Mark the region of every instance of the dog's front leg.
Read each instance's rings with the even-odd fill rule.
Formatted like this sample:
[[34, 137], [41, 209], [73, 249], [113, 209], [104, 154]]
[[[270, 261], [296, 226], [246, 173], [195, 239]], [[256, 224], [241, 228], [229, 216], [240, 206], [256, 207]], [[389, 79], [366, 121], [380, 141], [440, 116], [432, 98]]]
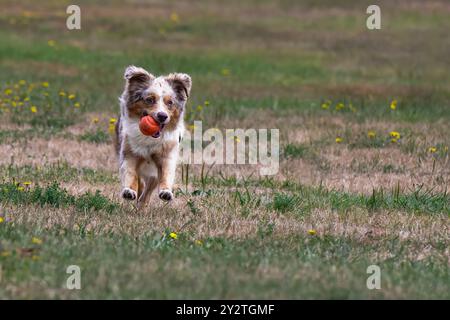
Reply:
[[167, 155], [167, 156], [162, 159], [161, 158], [160, 177], [159, 194], [159, 198], [166, 201], [171, 201], [173, 198], [173, 190], [172, 190], [175, 178], [176, 167], [178, 155], [178, 148], [173, 148]]
[[137, 173], [138, 159], [131, 157], [125, 157], [122, 161], [120, 168], [120, 173], [122, 188], [122, 198], [129, 200], [135, 200], [137, 197], [138, 186], [139, 182]]

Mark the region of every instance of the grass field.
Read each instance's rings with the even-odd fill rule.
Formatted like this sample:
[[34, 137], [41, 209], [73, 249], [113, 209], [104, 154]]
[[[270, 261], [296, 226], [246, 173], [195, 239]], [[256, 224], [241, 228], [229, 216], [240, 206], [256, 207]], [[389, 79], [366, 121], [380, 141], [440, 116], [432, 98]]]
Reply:
[[[366, 25], [368, 1], [290, 0], [266, 1], [111, 1], [107, 3], [79, 0], [83, 28], [77, 32], [65, 29], [68, 1], [0, 1], [0, 298], [88, 299], [95, 298], [170, 298], [361, 299], [426, 298], [450, 299], [450, 240], [449, 236], [450, 128], [450, 5], [444, 0], [379, 1], [382, 13], [382, 30], [368, 31]], [[270, 177], [258, 176], [258, 167], [219, 165], [205, 168], [200, 165], [178, 166], [176, 200], [166, 205], [154, 196], [146, 209], [138, 212], [132, 204], [121, 201], [117, 162], [111, 143], [111, 129], [118, 114], [118, 98], [123, 88], [123, 69], [130, 64], [140, 65], [157, 74], [175, 71], [190, 73], [194, 83], [186, 117], [188, 129], [195, 120], [203, 120], [203, 128], [280, 128], [281, 152], [279, 174]], [[82, 269], [82, 290], [66, 290], [66, 267], [77, 264]], [[367, 266], [378, 265], [381, 269], [381, 290], [367, 290]]]

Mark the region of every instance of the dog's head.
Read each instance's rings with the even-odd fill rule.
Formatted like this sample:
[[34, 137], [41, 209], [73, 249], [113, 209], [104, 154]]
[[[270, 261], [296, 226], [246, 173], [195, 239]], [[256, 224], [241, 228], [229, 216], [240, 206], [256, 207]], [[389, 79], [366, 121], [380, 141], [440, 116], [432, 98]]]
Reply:
[[[125, 114], [129, 119], [138, 121], [145, 116], [150, 115], [160, 124], [161, 130], [170, 130], [176, 128], [179, 122], [182, 121], [184, 108], [190, 93], [192, 82], [189, 75], [181, 73], [172, 73], [168, 75], [156, 77], [142, 68], [133, 66], [129, 66], [125, 71], [124, 77], [126, 82], [124, 92], [121, 98], [123, 104], [125, 108]], [[158, 132], [155, 137], [159, 137], [162, 132]]]

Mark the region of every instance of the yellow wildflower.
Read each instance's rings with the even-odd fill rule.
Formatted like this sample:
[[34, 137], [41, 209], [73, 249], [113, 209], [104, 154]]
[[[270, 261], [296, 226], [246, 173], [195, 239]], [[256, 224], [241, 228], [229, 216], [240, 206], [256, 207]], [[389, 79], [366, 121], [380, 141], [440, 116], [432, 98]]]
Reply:
[[308, 232], [309, 235], [316, 235], [316, 233], [317, 233], [315, 229], [309, 229]]
[[11, 252], [6, 250], [4, 251], [2, 251], [0, 255], [2, 257], [7, 257], [11, 255]]
[[321, 108], [325, 110], [328, 110], [330, 106], [331, 105], [327, 102], [323, 102], [325, 103], [322, 103]]
[[177, 239], [178, 235], [176, 233], [172, 232], [169, 234], [170, 238], [175, 239]]
[[13, 94], [11, 93], [13, 92], [12, 89], [8, 88], [4, 90], [4, 94], [7, 95]]
[[336, 110], [338, 111], [344, 109], [345, 107], [346, 106], [342, 103], [338, 103], [336, 106]]
[[0, 217], [0, 223], [3, 223], [4, 222], [4, 218], [2, 217]]
[[44, 242], [40, 239], [36, 237], [33, 237], [31, 241], [34, 245], [35, 244], [39, 245], [43, 243]]
[[392, 110], [396, 110], [397, 106], [397, 100], [394, 99], [394, 101], [393, 99], [390, 105], [390, 109]]
[[25, 97], [24, 100], [26, 102], [30, 101], [30, 98], [29, 97]]
[[24, 191], [24, 187], [20, 186], [16, 188], [18, 189], [16, 190], [20, 191]]
[[395, 131], [391, 131], [390, 133], [390, 137], [396, 140], [400, 139], [401, 136], [399, 132]]
[[47, 82], [42, 82], [41, 86], [42, 84], [42, 87], [48, 88], [49, 87], [49, 83]]
[[110, 123], [108, 129], [108, 130], [112, 135], [115, 131], [115, 125], [114, 123]]
[[177, 13], [173, 12], [172, 14], [171, 12], [170, 19], [173, 23], [179, 23], [180, 19], [179, 20], [179, 15]]
[[47, 42], [48, 46], [53, 47], [55, 47], [56, 43], [54, 40], [48, 40]]
[[207, 106], [211, 103], [207, 100], [205, 100], [204, 103], [205, 106]]
[[338, 144], [343, 142], [343, 139], [340, 137], [336, 137], [335, 142], [338, 143]]
[[80, 103], [78, 102], [77, 101], [74, 105], [75, 108], [79, 108], [80, 107]]
[[428, 150], [429, 153], [433, 153], [437, 152], [437, 147], [436, 147], [432, 146], [434, 147], [429, 147]]
[[93, 123], [96, 124], [100, 121], [99, 120], [97, 117], [94, 117], [92, 120]]
[[200, 246], [204, 244], [203, 243], [201, 240], [195, 240], [195, 244]]
[[68, 97], [68, 99], [72, 100], [75, 99], [76, 95], [75, 97], [75, 94], [70, 94]]
[[19, 82], [19, 85], [25, 85], [26, 83], [26, 81], [24, 80], [19, 80], [18, 84]]
[[24, 184], [23, 185], [27, 186], [31, 185], [31, 182], [30, 181], [26, 181], [22, 183]]
[[202, 111], [203, 107], [202, 105], [198, 105], [197, 107], [197, 111]]
[[116, 118], [110, 118], [110, 124], [114, 124], [118, 121], [117, 120]]
[[37, 107], [33, 105], [33, 107], [32, 105], [30, 109], [32, 113], [37, 113]]
[[221, 70], [221, 74], [224, 76], [229, 76], [230, 74], [230, 70], [226, 68], [224, 68]]
[[367, 134], [370, 139], [372, 139], [376, 137], [376, 132], [372, 130], [369, 130]]
[[66, 96], [66, 93], [65, 92], [61, 90], [59, 93], [60, 96], [62, 97]]

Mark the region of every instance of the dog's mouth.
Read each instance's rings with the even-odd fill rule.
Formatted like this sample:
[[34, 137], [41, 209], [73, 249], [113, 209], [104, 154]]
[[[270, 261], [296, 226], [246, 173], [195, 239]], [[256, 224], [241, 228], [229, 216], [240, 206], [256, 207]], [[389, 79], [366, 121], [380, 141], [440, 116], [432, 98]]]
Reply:
[[165, 124], [161, 123], [160, 124], [160, 129], [150, 137], [156, 138], [160, 138], [160, 137], [165, 126]]

